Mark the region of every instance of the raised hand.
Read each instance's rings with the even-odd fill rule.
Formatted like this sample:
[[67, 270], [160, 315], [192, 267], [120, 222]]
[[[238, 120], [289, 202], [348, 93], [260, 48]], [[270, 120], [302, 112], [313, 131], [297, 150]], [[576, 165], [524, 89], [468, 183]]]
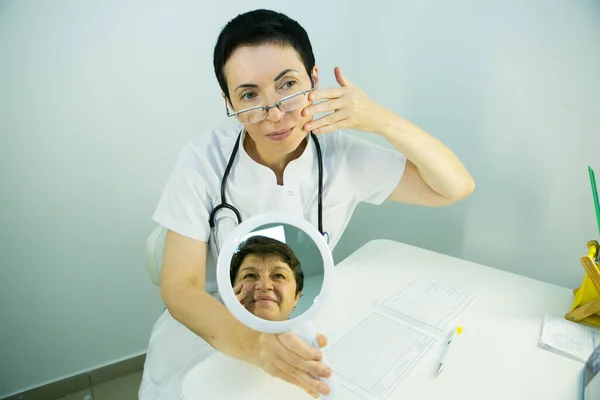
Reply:
[[353, 129], [370, 132], [377, 130], [377, 125], [382, 123], [383, 113], [383, 107], [371, 100], [364, 92], [349, 81], [343, 74], [340, 68], [336, 67], [333, 72], [340, 87], [336, 88], [328, 88], [314, 91], [309, 94], [309, 100], [313, 102], [323, 100], [306, 107], [302, 112], [304, 116], [308, 116], [323, 113], [332, 112], [317, 119], [310, 121], [304, 126], [305, 130], [318, 134], [328, 133], [342, 129]]

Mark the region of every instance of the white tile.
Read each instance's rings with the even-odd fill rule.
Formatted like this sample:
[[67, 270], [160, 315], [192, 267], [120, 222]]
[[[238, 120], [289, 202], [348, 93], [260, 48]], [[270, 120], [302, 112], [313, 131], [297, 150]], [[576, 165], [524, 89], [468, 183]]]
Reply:
[[94, 397], [93, 397], [91, 388], [83, 391], [77, 392], [64, 397], [59, 398], [58, 400], [94, 400]]
[[93, 396], [93, 400], [138, 400], [138, 391], [140, 386], [142, 375], [142, 371], [136, 373], [124, 376], [92, 387]]

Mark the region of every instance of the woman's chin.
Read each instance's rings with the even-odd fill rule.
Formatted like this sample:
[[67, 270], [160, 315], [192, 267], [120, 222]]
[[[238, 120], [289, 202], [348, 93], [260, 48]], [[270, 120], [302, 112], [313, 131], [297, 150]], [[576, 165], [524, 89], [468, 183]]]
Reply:
[[271, 321], [275, 321], [279, 320], [279, 316], [278, 313], [262, 309], [258, 309], [254, 314], [256, 316], [263, 319]]

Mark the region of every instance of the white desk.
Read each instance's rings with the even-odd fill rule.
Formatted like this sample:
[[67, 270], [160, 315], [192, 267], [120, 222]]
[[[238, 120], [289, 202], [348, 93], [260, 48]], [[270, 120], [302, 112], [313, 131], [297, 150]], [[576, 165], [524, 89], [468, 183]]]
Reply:
[[[435, 373], [443, 347], [441, 342], [428, 351], [411, 373], [407, 375], [389, 399], [430, 399], [567, 400], [580, 398], [582, 364], [538, 347], [539, 335], [544, 314], [549, 313], [560, 316], [569, 310], [573, 297], [571, 290], [392, 241], [378, 240], [367, 244], [335, 267], [334, 294], [314, 321], [317, 331], [324, 333], [332, 344], [351, 328], [358, 315], [365, 315], [377, 300], [390, 296], [399, 291], [419, 276], [428, 276], [474, 294], [476, 298], [459, 318], [464, 330], [443, 373], [436, 377]], [[270, 376], [258, 368], [220, 353], [216, 353], [189, 371], [182, 384], [181, 395], [184, 400], [217, 399], [282, 399], [291, 400], [312, 398], [297, 387]], [[340, 385], [338, 399], [360, 399]]]

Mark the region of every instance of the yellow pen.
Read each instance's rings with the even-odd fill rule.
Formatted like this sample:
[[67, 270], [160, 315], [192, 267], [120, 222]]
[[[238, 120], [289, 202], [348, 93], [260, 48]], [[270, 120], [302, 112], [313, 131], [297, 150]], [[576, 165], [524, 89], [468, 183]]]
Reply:
[[448, 356], [451, 345], [451, 344], [462, 332], [463, 328], [459, 325], [448, 340], [440, 361], [439, 366], [437, 371], [437, 375], [439, 375], [445, 367], [446, 361], [447, 356]]

